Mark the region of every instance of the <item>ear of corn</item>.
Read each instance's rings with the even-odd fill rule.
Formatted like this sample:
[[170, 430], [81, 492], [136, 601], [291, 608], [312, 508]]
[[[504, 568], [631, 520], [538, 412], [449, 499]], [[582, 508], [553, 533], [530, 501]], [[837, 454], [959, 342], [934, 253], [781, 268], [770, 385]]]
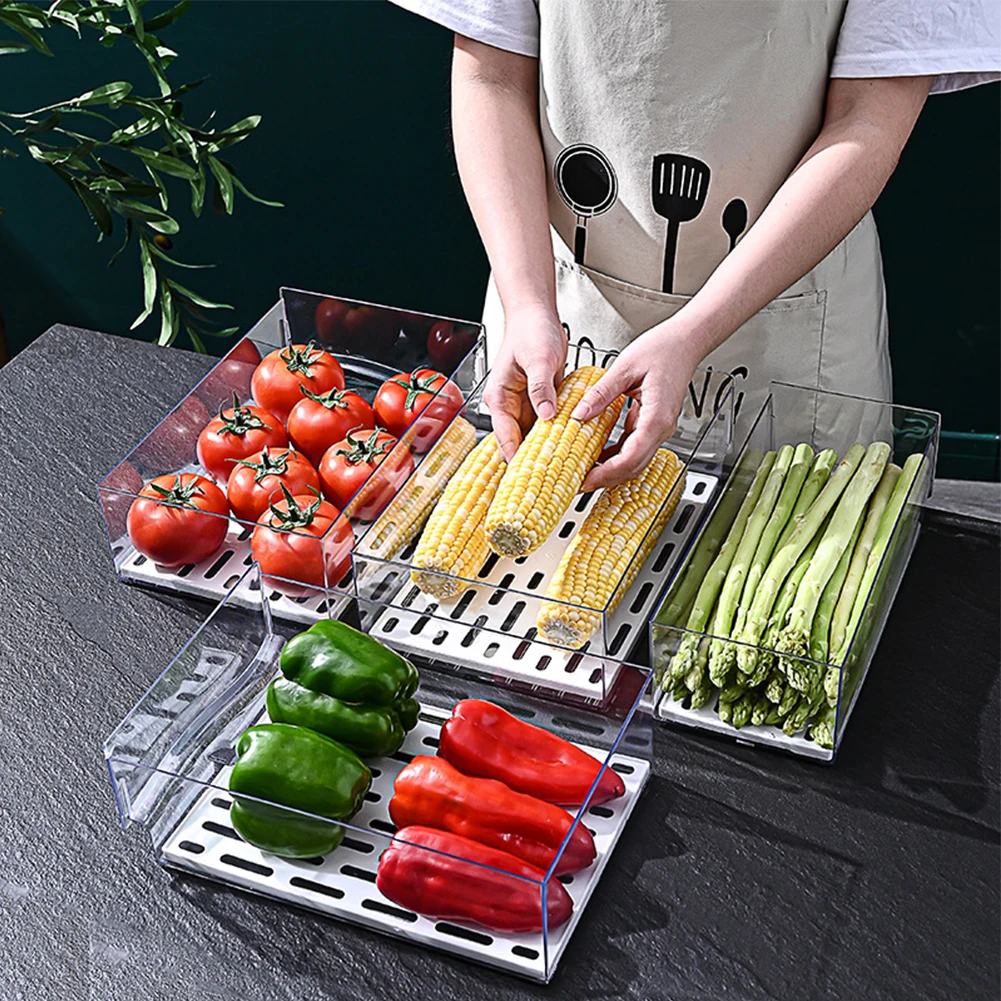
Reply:
[[366, 535], [360, 547], [362, 553], [389, 560], [400, 551], [419, 533], [436, 502], [443, 492], [450, 479], [476, 444], [475, 432], [471, 424], [462, 417], [457, 417], [446, 429], [390, 505], [377, 520]]
[[624, 404], [624, 398], [620, 397], [602, 413], [586, 422], [574, 420], [570, 415], [583, 396], [604, 375], [605, 369], [584, 366], [569, 374], [559, 388], [556, 417], [547, 421], [537, 420], [517, 451], [501, 482], [487, 518], [486, 531], [490, 547], [500, 555], [517, 557], [532, 552], [541, 546], [569, 508], [585, 477], [600, 456]]
[[489, 553], [484, 525], [489, 506], [495, 495], [506, 466], [501, 456], [495, 436], [491, 433], [484, 438], [466, 457], [446, 486], [427, 523], [412, 560], [411, 580], [423, 591], [441, 600], [448, 600], [457, 596], [462, 587], [461, 579], [468, 579], [481, 568]]
[[600, 625], [603, 612], [613, 610], [628, 590], [677, 506], [684, 487], [684, 473], [676, 454], [660, 448], [642, 474], [634, 479], [602, 492], [583, 523], [552, 577], [537, 619], [537, 629], [544, 640], [557, 645], [577, 649], [589, 639]]

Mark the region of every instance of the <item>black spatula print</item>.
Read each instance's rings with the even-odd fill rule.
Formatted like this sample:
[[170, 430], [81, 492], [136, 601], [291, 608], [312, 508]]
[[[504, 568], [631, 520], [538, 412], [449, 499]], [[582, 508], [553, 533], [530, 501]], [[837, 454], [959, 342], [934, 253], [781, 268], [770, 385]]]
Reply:
[[668, 221], [665, 249], [662, 290], [671, 294], [674, 289], [674, 272], [679, 228], [681, 223], [691, 221], [698, 216], [704, 206], [709, 186], [711, 173], [709, 166], [698, 159], [678, 154], [661, 154], [654, 157], [652, 177], [652, 198], [654, 210]]

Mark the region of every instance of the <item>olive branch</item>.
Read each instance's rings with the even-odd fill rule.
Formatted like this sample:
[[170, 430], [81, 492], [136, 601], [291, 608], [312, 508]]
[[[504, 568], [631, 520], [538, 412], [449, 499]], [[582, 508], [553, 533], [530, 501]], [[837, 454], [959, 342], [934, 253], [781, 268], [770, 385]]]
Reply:
[[[167, 268], [201, 269], [215, 266], [182, 262], [167, 254], [181, 225], [171, 213], [165, 175], [188, 182], [192, 212], [197, 218], [202, 213], [211, 180], [211, 200], [217, 213], [232, 214], [237, 190], [256, 203], [282, 208], [282, 204], [255, 196], [241, 182], [232, 165], [218, 154], [249, 136], [262, 121], [259, 115], [248, 116], [223, 129], [214, 126], [215, 111], [198, 129], [185, 121], [181, 98], [202, 84], [206, 78], [173, 87], [166, 75], [176, 53], [152, 34], [171, 25], [187, 11], [193, 0], [185, 0], [155, 17], [145, 18], [141, 9], [147, 0], [56, 0], [49, 7], [0, 0], [0, 24], [18, 36], [17, 40], [0, 40], [0, 56], [34, 51], [53, 56], [44, 34], [51, 30], [72, 30], [80, 38], [96, 30], [98, 43], [109, 47], [124, 38], [142, 53], [160, 92], [155, 96], [138, 96], [129, 82], [120, 80], [105, 84], [70, 99], [25, 112], [0, 110], [0, 130], [21, 144], [28, 154], [71, 188], [98, 227], [98, 241], [113, 234], [116, 215], [124, 225], [124, 242], [109, 260], [109, 268], [136, 237], [143, 274], [143, 308], [131, 326], [135, 330], [159, 309], [159, 345], [171, 345], [183, 327], [196, 351], [206, 352], [203, 337], [226, 337], [238, 332], [239, 328], [213, 329], [205, 324], [205, 311], [234, 308], [228, 304], [213, 301], [174, 280]], [[16, 149], [0, 147], [0, 155], [18, 156]]]

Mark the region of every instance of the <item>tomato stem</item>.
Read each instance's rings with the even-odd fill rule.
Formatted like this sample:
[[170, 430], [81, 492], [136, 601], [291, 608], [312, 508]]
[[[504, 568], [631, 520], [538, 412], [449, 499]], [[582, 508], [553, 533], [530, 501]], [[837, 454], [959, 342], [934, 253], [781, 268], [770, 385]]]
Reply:
[[344, 400], [347, 395], [356, 396], [357, 394], [350, 390], [339, 390], [335, 388], [324, 394], [318, 394], [311, 391], [304, 385], [300, 383], [300, 391], [307, 398], [321, 404], [328, 409], [332, 409], [336, 407], [347, 408], [350, 404]]
[[225, 416], [224, 408], [220, 405], [219, 416], [223, 426], [218, 430], [241, 437], [250, 431], [258, 429], [271, 430], [271, 427], [253, 412], [250, 407], [245, 407], [240, 404], [238, 395], [234, 392], [233, 401], [232, 416], [228, 417]]
[[353, 431], [362, 430], [361, 426], [346, 433], [345, 440], [351, 448], [338, 448], [336, 454], [344, 456], [346, 461], [351, 465], [356, 465], [362, 463], [371, 463], [376, 459], [382, 456], [396, 444], [398, 440], [390, 436], [379, 443], [378, 438], [379, 433], [385, 433], [385, 429], [377, 426], [369, 431], [367, 439], [358, 438], [353, 436]]
[[[280, 483], [280, 487], [288, 510], [283, 511], [274, 503], [270, 503], [271, 519], [272, 523], [270, 527], [278, 531], [291, 531], [311, 525], [322, 501], [322, 497], [314, 487], [310, 486], [306, 488], [315, 494], [317, 498], [304, 509], [297, 503], [284, 483]], [[273, 524], [277, 520], [278, 524]]]
[[268, 446], [264, 446], [261, 455], [261, 459], [258, 463], [248, 459], [231, 459], [227, 460], [255, 470], [254, 481], [260, 484], [267, 475], [284, 475], [288, 470], [288, 460], [292, 450], [287, 450], [274, 456], [270, 455]]
[[439, 372], [419, 378], [416, 371], [411, 373], [408, 380], [392, 379], [391, 382], [407, 390], [407, 395], [405, 401], [405, 409], [411, 409], [418, 395], [422, 393], [429, 393], [433, 395], [436, 391], [432, 385], [440, 376]]
[[173, 486], [169, 488], [163, 487], [155, 483], [150, 484], [152, 489], [161, 495], [162, 499], [156, 502], [169, 506], [199, 510], [191, 499], [195, 494], [204, 496], [204, 492], [200, 487], [197, 477], [192, 479], [187, 485], [183, 484], [181, 474], [177, 474]]
[[291, 373], [300, 372], [310, 375], [310, 369], [323, 355], [322, 351], [315, 350], [315, 341], [311, 340], [304, 348], [300, 348], [295, 345], [290, 345], [281, 352], [280, 356], [285, 363], [287, 371]]

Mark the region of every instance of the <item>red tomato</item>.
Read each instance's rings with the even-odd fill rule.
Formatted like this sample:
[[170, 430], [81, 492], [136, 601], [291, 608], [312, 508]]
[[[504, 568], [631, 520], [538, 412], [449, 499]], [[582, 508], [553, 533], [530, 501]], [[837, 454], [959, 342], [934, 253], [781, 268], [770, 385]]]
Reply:
[[225, 538], [228, 526], [228, 505], [222, 491], [208, 479], [195, 473], [159, 476], [145, 485], [131, 505], [127, 518], [128, 534], [137, 550], [156, 563], [169, 568], [205, 560], [219, 549]]
[[127, 460], [123, 460], [99, 483], [99, 494], [109, 538], [113, 543], [125, 533], [127, 514], [136, 496], [143, 487], [143, 479]]
[[402, 312], [400, 316], [402, 330], [406, 337], [415, 343], [417, 347], [424, 348], [427, 342], [428, 334], [435, 322], [434, 317], [419, 313], [409, 312]]
[[320, 484], [317, 471], [304, 455], [291, 449], [272, 453], [266, 448], [260, 452], [236, 463], [228, 482], [227, 496], [233, 515], [238, 519], [256, 523], [268, 508], [271, 502], [281, 497], [280, 488], [283, 484], [293, 496], [307, 494], [311, 488], [319, 494]]
[[234, 401], [234, 407], [224, 411], [210, 421], [198, 437], [197, 452], [199, 462], [208, 474], [221, 485], [226, 485], [237, 461], [255, 455], [266, 447], [283, 448], [289, 444], [285, 429], [276, 416], [256, 406], [240, 406]]
[[330, 350], [354, 353], [377, 357], [386, 357], [396, 343], [401, 327], [401, 316], [397, 311], [387, 308], [338, 299], [328, 298], [319, 302], [314, 315], [314, 322], [319, 341]]
[[350, 432], [345, 440], [330, 447], [324, 455], [319, 468], [320, 479], [324, 496], [351, 517], [372, 521], [384, 509], [414, 468], [413, 456], [404, 448], [394, 449], [398, 440], [379, 427], [356, 434]]
[[196, 461], [196, 445], [199, 434], [211, 417], [211, 413], [195, 395], [187, 395], [177, 408], [165, 417], [137, 447], [132, 457], [142, 465], [146, 473], [155, 475], [172, 472]]
[[292, 596], [307, 594], [314, 588], [337, 586], [351, 567], [350, 556], [354, 538], [350, 524], [336, 507], [309, 493], [294, 496], [283, 490], [283, 497], [261, 516], [251, 538], [251, 553], [260, 566], [268, 586]]
[[316, 393], [325, 393], [331, 389], [345, 389], [345, 378], [339, 362], [329, 352], [314, 348], [314, 341], [307, 345], [292, 345], [270, 352], [257, 367], [252, 378], [252, 391], [254, 399], [258, 405], [279, 417], [283, 422], [287, 421], [290, 411], [302, 397], [300, 385]]
[[470, 327], [448, 321], [439, 321], [430, 330], [427, 340], [428, 357], [435, 366], [446, 372], [452, 373], [472, 349], [476, 341], [476, 335]]
[[255, 369], [261, 358], [258, 348], [248, 337], [239, 342], [222, 358], [196, 387], [194, 391], [214, 412], [233, 398], [234, 394], [242, 401], [250, 397], [251, 381]]
[[357, 429], [374, 428], [375, 420], [372, 408], [359, 394], [349, 390], [333, 390], [326, 394], [315, 394], [303, 388], [304, 397], [292, 408], [287, 424], [290, 438], [294, 446], [318, 466], [325, 452], [331, 445], [344, 440], [348, 432]]
[[408, 440], [413, 439], [411, 446], [416, 452], [422, 453], [430, 447], [465, 402], [457, 386], [442, 374], [432, 369], [421, 368], [411, 373], [399, 373], [384, 382], [376, 394], [373, 407], [377, 421], [396, 437], [402, 437], [407, 428], [414, 425]]

